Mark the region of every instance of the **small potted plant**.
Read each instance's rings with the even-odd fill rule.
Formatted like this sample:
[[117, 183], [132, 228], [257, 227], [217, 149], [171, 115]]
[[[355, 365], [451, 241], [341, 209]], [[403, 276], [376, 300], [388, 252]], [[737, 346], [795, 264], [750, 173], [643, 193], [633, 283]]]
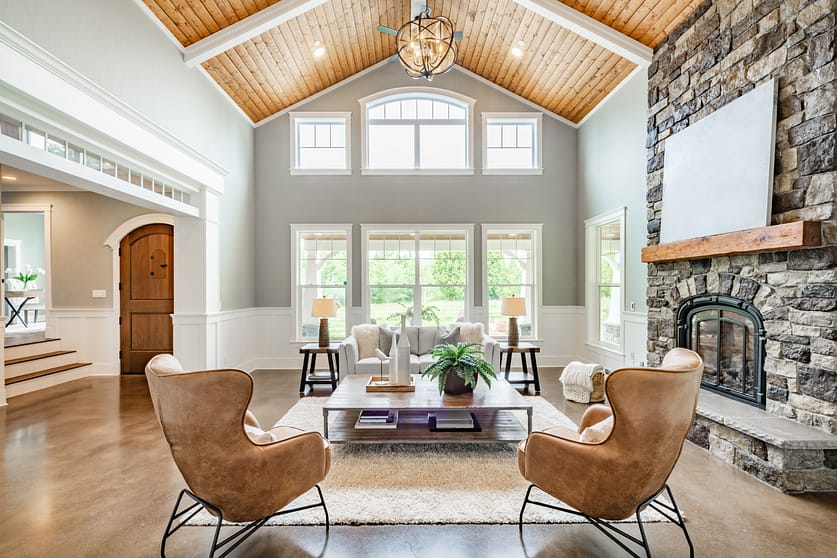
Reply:
[[447, 344], [438, 345], [433, 349], [431, 354], [436, 360], [423, 371], [422, 376], [437, 381], [440, 394], [457, 395], [472, 392], [476, 386], [479, 378], [483, 379], [490, 388], [492, 378], [496, 380], [496, 374], [489, 362], [482, 358], [482, 352], [480, 344], [476, 343], [469, 344], [459, 343], [455, 345]]

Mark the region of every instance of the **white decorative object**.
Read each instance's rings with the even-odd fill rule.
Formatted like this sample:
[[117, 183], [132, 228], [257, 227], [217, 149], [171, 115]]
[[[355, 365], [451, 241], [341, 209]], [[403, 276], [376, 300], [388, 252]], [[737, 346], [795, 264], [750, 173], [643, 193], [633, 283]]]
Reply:
[[[410, 385], [410, 345], [407, 337], [406, 328], [406, 314], [401, 314], [401, 329], [397, 344], [397, 356], [393, 359], [397, 361], [396, 375], [391, 375], [391, 383], [395, 385]], [[396, 346], [394, 342], [393, 346], [394, 350]]]
[[770, 225], [776, 121], [777, 80], [773, 79], [666, 139], [663, 178], [663, 203], [661, 221], [660, 242], [665, 243]]
[[397, 371], [398, 367], [398, 362], [399, 348], [396, 342], [393, 342], [391, 345], [388, 364], [388, 372], [390, 384], [395, 384], [398, 375]]
[[604, 401], [604, 369], [600, 364], [592, 363], [583, 363], [576, 361], [571, 361], [564, 369], [560, 378], [565, 399], [582, 403]]

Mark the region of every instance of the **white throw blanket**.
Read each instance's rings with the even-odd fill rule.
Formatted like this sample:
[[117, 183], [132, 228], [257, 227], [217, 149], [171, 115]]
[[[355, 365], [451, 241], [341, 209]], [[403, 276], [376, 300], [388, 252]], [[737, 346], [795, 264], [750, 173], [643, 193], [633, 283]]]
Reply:
[[604, 372], [604, 368], [599, 364], [594, 363], [586, 364], [576, 361], [571, 361], [565, 368], [561, 377], [561, 380], [564, 385], [572, 385], [579, 386], [585, 389], [590, 393], [593, 389], [593, 376], [598, 372]]

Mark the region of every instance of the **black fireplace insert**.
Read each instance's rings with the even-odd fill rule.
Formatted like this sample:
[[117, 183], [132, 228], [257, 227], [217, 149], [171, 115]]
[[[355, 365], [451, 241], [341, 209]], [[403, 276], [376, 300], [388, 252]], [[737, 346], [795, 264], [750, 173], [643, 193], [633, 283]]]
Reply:
[[756, 307], [745, 301], [725, 295], [701, 295], [682, 301], [677, 313], [677, 346], [688, 348], [700, 354], [705, 362], [701, 386], [731, 398], [742, 401], [761, 408], [765, 408], [765, 376], [764, 367], [766, 334], [761, 315]]

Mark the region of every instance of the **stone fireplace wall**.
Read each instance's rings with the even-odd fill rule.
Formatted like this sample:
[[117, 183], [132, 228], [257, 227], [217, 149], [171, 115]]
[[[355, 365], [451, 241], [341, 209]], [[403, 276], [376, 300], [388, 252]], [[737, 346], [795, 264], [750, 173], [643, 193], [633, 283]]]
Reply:
[[779, 95], [772, 224], [809, 220], [822, 221], [822, 247], [809, 249], [654, 264], [648, 265], [648, 362], [657, 366], [665, 353], [676, 345], [676, 310], [684, 298], [706, 293], [732, 295], [755, 305], [764, 317], [766, 330], [767, 411], [831, 433], [837, 433], [837, 217], [835, 213], [835, 183], [837, 179], [837, 126], [835, 108], [837, 101], [837, 63], [835, 59], [835, 0], [707, 0], [656, 49], [649, 71], [648, 166], [648, 245], [658, 244], [663, 196], [662, 187], [665, 139], [773, 77], [779, 80]]

